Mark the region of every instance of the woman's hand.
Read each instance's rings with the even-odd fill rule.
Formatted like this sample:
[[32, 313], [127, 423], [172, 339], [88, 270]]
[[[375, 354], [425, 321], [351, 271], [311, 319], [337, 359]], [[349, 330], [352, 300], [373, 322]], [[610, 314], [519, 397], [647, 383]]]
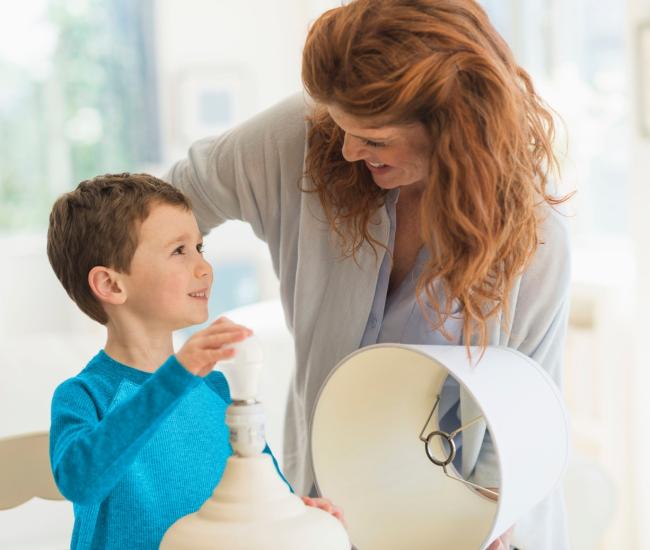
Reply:
[[510, 542], [512, 534], [514, 527], [512, 527], [506, 531], [506, 532], [496, 539], [490, 544], [486, 550], [510, 550]]
[[334, 505], [332, 502], [325, 498], [314, 498], [306, 496], [302, 496], [301, 498], [305, 505], [317, 508], [329, 513], [340, 521], [347, 530], [347, 525], [344, 517], [342, 509]]
[[213, 368], [216, 362], [233, 357], [235, 350], [226, 346], [243, 340], [253, 334], [251, 330], [241, 325], [236, 324], [225, 317], [221, 317], [206, 328], [192, 335], [176, 354], [177, 360], [192, 374], [203, 377], [207, 375]]
[[[496, 539], [488, 546], [486, 550], [510, 550], [510, 541], [514, 527], [513, 526], [500, 536]], [[498, 500], [499, 487], [490, 487], [489, 491], [485, 491], [479, 488], [478, 492], [490, 499], [496, 501]], [[493, 494], [497, 492], [497, 495]]]

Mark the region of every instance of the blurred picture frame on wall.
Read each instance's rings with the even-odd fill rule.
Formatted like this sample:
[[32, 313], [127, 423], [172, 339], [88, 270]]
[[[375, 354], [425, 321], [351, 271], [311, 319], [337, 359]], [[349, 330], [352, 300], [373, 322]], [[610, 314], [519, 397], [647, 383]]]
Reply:
[[251, 109], [250, 92], [251, 88], [250, 79], [246, 72], [238, 67], [202, 66], [195, 66], [183, 70], [177, 75], [174, 111], [178, 138], [186, 145], [197, 139], [211, 135], [217, 135], [225, 131], [241, 120]]
[[637, 31], [637, 54], [638, 84], [639, 124], [641, 135], [650, 140], [650, 19], [640, 24]]

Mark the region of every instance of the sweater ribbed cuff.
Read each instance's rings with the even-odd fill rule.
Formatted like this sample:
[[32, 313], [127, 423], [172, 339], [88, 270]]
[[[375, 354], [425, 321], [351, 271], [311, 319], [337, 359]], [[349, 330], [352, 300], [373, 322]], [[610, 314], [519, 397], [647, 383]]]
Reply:
[[174, 395], [182, 395], [187, 391], [197, 386], [201, 382], [201, 377], [193, 375], [178, 361], [175, 355], [171, 355], [159, 368], [156, 372], [156, 376], [162, 388]]

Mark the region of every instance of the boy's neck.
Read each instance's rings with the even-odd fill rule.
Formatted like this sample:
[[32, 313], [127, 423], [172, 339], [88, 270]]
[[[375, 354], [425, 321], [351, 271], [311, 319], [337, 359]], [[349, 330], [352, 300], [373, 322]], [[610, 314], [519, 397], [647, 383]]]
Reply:
[[172, 332], [168, 330], [148, 330], [143, 327], [121, 326], [110, 321], [107, 325], [107, 339], [104, 351], [112, 358], [117, 361], [133, 368], [147, 372], [155, 372], [167, 359], [174, 352], [173, 347]]

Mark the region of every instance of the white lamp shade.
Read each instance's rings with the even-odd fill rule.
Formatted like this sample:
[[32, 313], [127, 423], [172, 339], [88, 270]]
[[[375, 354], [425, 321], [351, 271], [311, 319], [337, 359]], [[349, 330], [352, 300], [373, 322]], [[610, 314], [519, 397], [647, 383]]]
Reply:
[[[319, 492], [344, 509], [352, 542], [360, 549], [387, 550], [396, 548], [474, 550], [485, 547], [552, 491], [560, 479], [568, 458], [568, 425], [560, 394], [550, 377], [530, 358], [507, 348], [487, 348], [479, 364], [471, 366], [466, 348], [459, 346], [412, 346], [396, 344], [382, 344], [361, 349], [342, 360], [326, 381], [318, 398], [312, 420], [312, 460]], [[450, 478], [427, 458], [424, 445], [419, 436], [448, 375], [453, 377], [477, 405], [477, 413], [485, 418], [497, 453], [501, 481], [498, 501], [494, 501], [461, 482]], [[435, 454], [445, 455], [440, 438], [433, 438], [431, 447]], [[437, 429], [437, 417], [434, 413], [425, 435]], [[472, 351], [475, 362], [481, 352], [477, 347]], [[460, 477], [450, 463], [448, 471]]]

